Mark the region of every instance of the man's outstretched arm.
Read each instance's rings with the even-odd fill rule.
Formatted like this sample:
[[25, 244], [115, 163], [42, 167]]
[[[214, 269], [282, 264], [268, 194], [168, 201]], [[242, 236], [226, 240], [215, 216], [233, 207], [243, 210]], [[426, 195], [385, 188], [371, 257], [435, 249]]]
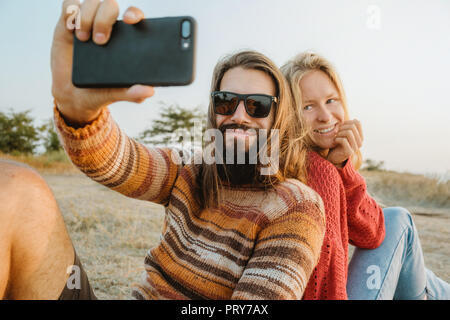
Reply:
[[57, 127], [65, 149], [74, 164], [89, 177], [102, 184], [129, 197], [146, 200], [165, 205], [168, 201], [169, 197], [180, 167], [171, 159], [178, 154], [171, 154], [175, 151], [170, 149], [154, 148], [149, 149], [127, 136], [113, 120], [107, 108], [103, 109], [98, 118], [90, 124], [82, 128], [74, 129], [66, 124], [59, 111], [55, 107], [55, 123]]
[[[93, 40], [96, 45], [105, 45], [109, 40], [112, 28], [119, 15], [119, 7], [115, 0], [102, 1], [96, 0], [86, 0], [81, 4], [76, 0], [66, 0], [63, 4], [62, 13], [55, 29], [51, 53], [52, 85], [52, 93], [55, 99], [55, 119], [66, 150], [73, 162], [88, 176], [101, 183], [128, 196], [164, 204], [174, 183], [178, 168], [171, 159], [170, 151], [158, 149], [150, 150], [130, 139], [121, 131], [111, 118], [106, 106], [118, 101], [127, 101], [139, 103], [152, 96], [154, 91], [152, 87], [137, 85], [127, 88], [82, 89], [74, 86], [71, 81], [73, 58], [73, 34], [81, 41]], [[126, 10], [123, 20], [125, 24], [136, 24], [144, 18], [143, 12], [134, 6]], [[68, 21], [73, 10], [67, 10], [76, 5], [81, 18], [80, 28], [75, 30]]]

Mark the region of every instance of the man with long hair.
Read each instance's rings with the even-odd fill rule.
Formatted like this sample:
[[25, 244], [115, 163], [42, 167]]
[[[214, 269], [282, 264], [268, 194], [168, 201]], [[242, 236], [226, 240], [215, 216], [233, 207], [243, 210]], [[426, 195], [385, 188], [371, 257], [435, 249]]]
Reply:
[[[300, 181], [305, 177], [305, 148], [302, 143], [303, 131], [299, 114], [294, 108], [286, 81], [274, 63], [260, 53], [249, 51], [240, 52], [220, 60], [214, 71], [208, 117], [208, 129], [223, 133], [223, 149], [216, 148], [215, 152], [227, 151], [241, 144], [246, 159], [258, 140], [260, 131], [270, 132], [267, 141], [278, 138], [279, 144], [276, 170], [264, 173], [270, 163], [183, 163], [175, 150], [168, 148], [148, 148], [129, 138], [112, 119], [107, 106], [116, 101], [140, 102], [153, 95], [153, 88], [139, 85], [124, 89], [80, 89], [73, 86], [71, 80], [73, 37], [65, 24], [67, 5], [77, 5], [75, 1], [65, 1], [61, 18], [56, 27], [52, 50], [52, 67], [55, 122], [65, 149], [74, 164], [90, 178], [126, 196], [154, 202], [165, 206], [165, 222], [159, 244], [148, 251], [145, 260], [145, 272], [141, 283], [134, 285], [132, 295], [137, 299], [300, 299], [319, 256], [325, 230], [324, 208], [320, 197]], [[95, 298], [84, 273], [81, 287], [75, 290], [64, 284], [67, 266], [74, 264], [82, 270], [81, 264], [71, 245], [63, 224], [54, 222], [37, 235], [24, 226], [19, 231], [36, 238], [37, 251], [31, 254], [19, 234], [5, 230], [0, 235], [10, 246], [0, 248], [0, 255], [11, 263], [7, 272], [0, 272], [0, 297], [17, 298], [35, 298], [86, 299]], [[87, 0], [80, 7], [84, 20], [76, 35], [82, 42], [92, 37], [96, 44], [106, 44], [119, 11], [115, 1], [96, 2]], [[124, 15], [124, 23], [135, 24], [145, 16], [138, 8], [130, 7]], [[27, 264], [26, 270], [43, 270], [37, 275], [21, 274], [20, 262]], [[24, 216], [13, 212], [6, 217], [19, 226]], [[60, 221], [60, 215], [55, 206], [51, 221]], [[35, 211], [35, 224], [44, 213], [38, 207]], [[30, 257], [23, 261], [16, 261], [10, 257]], [[47, 240], [53, 234], [57, 235], [50, 244]], [[53, 197], [48, 193], [49, 203], [54, 203]], [[53, 261], [45, 265], [45, 273], [41, 263]]]

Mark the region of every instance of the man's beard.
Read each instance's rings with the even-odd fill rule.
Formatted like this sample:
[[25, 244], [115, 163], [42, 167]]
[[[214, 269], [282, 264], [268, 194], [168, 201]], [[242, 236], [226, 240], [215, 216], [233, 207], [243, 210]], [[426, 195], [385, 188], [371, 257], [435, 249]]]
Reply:
[[253, 184], [258, 182], [258, 170], [257, 159], [258, 149], [252, 151], [252, 148], [258, 148], [258, 143], [256, 140], [253, 146], [249, 145], [246, 151], [242, 151], [245, 159], [244, 163], [238, 163], [238, 155], [239, 151], [236, 139], [234, 139], [233, 144], [234, 149], [232, 162], [231, 160], [226, 158], [227, 146], [225, 132], [228, 129], [244, 129], [242, 130], [252, 129], [256, 131], [256, 136], [258, 137], [258, 128], [251, 128], [243, 125], [231, 124], [219, 126], [219, 130], [222, 132], [223, 140], [222, 148], [223, 164], [216, 164], [219, 178], [223, 181], [227, 181], [232, 185], [244, 185]]

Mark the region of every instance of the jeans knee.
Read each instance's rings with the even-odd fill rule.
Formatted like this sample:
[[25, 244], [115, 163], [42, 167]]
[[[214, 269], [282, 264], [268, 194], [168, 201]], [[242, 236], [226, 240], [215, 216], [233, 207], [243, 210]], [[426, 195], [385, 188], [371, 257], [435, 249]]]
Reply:
[[383, 211], [385, 219], [385, 224], [391, 226], [396, 226], [402, 229], [407, 228], [412, 229], [414, 225], [413, 222], [411, 214], [407, 209], [400, 207], [390, 207], [388, 208], [384, 208]]
[[408, 242], [414, 241], [417, 236], [416, 228], [411, 214], [407, 209], [400, 207], [391, 207], [383, 209], [384, 216], [385, 218], [386, 234], [391, 233], [393, 234], [402, 233], [406, 231]]

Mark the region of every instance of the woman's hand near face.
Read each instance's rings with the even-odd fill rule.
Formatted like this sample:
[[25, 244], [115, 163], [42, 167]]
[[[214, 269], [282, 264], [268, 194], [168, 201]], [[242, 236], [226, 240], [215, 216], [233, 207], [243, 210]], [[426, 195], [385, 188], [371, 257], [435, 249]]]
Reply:
[[335, 138], [336, 147], [330, 149], [326, 159], [335, 165], [338, 167], [342, 167], [345, 161], [347, 160], [356, 152], [362, 147], [363, 139], [362, 127], [360, 121], [356, 120], [348, 120], [341, 124], [338, 132]]

